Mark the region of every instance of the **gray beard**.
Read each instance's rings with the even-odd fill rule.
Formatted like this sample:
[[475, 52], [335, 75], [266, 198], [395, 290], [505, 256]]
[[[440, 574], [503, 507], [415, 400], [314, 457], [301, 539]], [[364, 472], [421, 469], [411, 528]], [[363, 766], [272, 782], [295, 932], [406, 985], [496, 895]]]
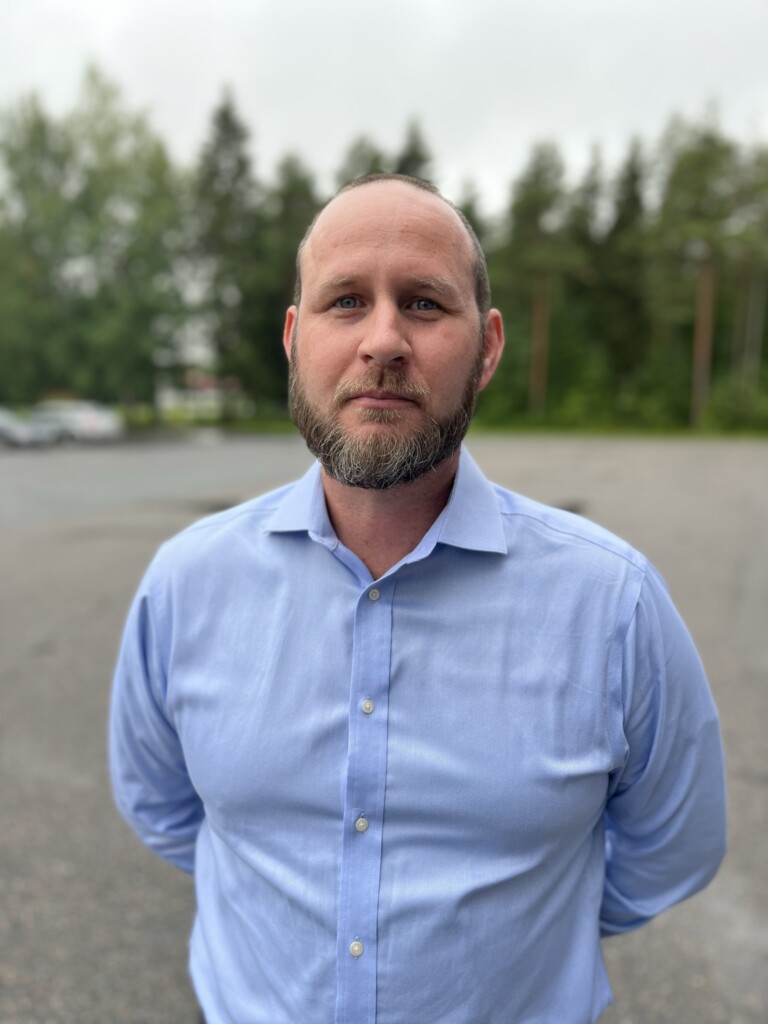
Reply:
[[[309, 448], [330, 476], [348, 486], [381, 490], [413, 481], [439, 465], [458, 450], [470, 424], [475, 407], [482, 360], [481, 352], [468, 381], [460, 404], [443, 420], [428, 415], [421, 426], [406, 433], [397, 431], [372, 433], [359, 437], [345, 431], [338, 421], [336, 411], [351, 394], [373, 389], [382, 389], [408, 398], [423, 407], [429, 397], [428, 392], [409, 384], [401, 372], [386, 368], [372, 372], [338, 389], [334, 401], [334, 412], [328, 415], [321, 414], [307, 397], [298, 365], [295, 345], [289, 375], [289, 404], [292, 417]], [[372, 423], [388, 423], [394, 426], [404, 417], [398, 409], [368, 409], [361, 412], [361, 418]]]

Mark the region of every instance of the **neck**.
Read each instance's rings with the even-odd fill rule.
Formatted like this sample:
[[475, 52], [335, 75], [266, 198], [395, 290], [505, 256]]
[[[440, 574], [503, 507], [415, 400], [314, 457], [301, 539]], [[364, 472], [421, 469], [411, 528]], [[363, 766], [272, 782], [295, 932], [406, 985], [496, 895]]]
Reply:
[[341, 484], [323, 471], [323, 485], [329, 516], [339, 540], [362, 560], [374, 578], [378, 578], [416, 547], [446, 505], [455, 477], [459, 456], [457, 452], [434, 469], [413, 481], [383, 490], [372, 490]]

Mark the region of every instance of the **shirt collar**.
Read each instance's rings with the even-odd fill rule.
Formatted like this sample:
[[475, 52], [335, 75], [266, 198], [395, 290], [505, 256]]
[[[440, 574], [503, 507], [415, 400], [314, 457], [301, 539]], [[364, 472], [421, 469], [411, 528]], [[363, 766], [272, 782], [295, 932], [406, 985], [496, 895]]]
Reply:
[[498, 499], [493, 486], [484, 475], [466, 448], [462, 446], [461, 455], [453, 489], [445, 510], [445, 518], [438, 542], [456, 547], [505, 555], [508, 551]]
[[266, 525], [267, 532], [307, 532], [312, 536], [332, 546], [337, 540], [327, 512], [322, 485], [322, 477], [320, 463], [316, 461], [301, 478], [290, 487], [282, 498]]
[[[449, 501], [440, 518], [442, 522], [435, 542], [470, 550], [506, 554], [508, 550], [498, 501], [494, 489], [467, 450], [462, 446], [458, 469]], [[316, 461], [303, 477], [290, 488], [274, 511], [266, 526], [268, 532], [306, 532], [330, 548], [339, 544], [328, 516], [324, 497], [320, 464]]]

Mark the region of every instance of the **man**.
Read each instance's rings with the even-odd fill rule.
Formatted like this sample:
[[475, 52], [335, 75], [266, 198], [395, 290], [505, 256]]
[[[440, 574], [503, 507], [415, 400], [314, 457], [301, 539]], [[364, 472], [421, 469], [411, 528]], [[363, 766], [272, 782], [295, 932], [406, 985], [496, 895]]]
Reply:
[[319, 462], [296, 483], [197, 524], [163, 547], [148, 572], [131, 611], [116, 673], [111, 722], [111, 764], [118, 806], [140, 836], [159, 854], [195, 876], [198, 909], [191, 942], [191, 972], [208, 1024], [583, 1024], [595, 1021], [612, 997], [600, 955], [600, 936], [628, 931], [707, 884], [725, 848], [723, 768], [717, 717], [698, 657], [657, 573], [638, 552], [594, 525], [492, 486], [460, 446], [479, 392], [491, 380], [503, 348], [502, 322], [490, 302], [483, 252], [466, 221], [431, 186], [398, 176], [375, 176], [347, 186], [320, 212], [299, 250], [296, 304], [287, 311], [285, 334], [294, 418]]

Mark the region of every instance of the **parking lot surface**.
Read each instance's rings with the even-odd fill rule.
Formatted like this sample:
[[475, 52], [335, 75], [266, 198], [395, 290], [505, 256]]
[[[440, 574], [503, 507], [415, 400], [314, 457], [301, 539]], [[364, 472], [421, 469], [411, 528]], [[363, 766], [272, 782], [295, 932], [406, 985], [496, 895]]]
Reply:
[[[127, 605], [156, 545], [188, 522], [296, 477], [311, 461], [301, 442], [291, 437], [229, 440], [207, 431], [186, 442], [0, 454], [0, 1024], [196, 1024], [196, 1008], [186, 974], [187, 937], [194, 907], [190, 880], [154, 858], [134, 839], [112, 808], [105, 767], [105, 725], [112, 666]], [[702, 654], [721, 713], [729, 766], [730, 850], [721, 874], [709, 889], [637, 933], [608, 941], [604, 949], [617, 1000], [600, 1024], [764, 1024], [768, 1019], [768, 594], [768, 443], [757, 440], [617, 439], [472, 435], [468, 446], [492, 480], [541, 500], [574, 509], [622, 535], [651, 558], [662, 572]]]

